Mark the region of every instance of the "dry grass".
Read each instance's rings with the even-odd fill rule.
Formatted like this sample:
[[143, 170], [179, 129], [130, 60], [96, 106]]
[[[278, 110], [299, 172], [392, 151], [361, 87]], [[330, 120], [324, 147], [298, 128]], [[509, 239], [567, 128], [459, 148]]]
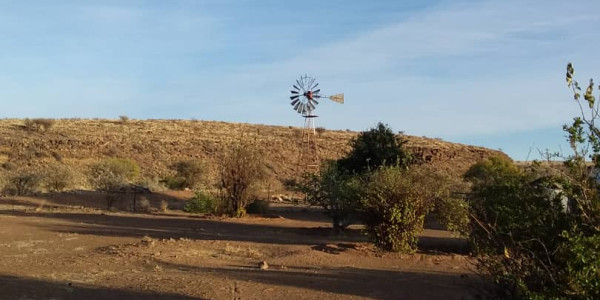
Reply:
[[[56, 161], [56, 157], [60, 157], [61, 163], [74, 169], [75, 173], [82, 177], [87, 166], [107, 157], [129, 158], [137, 162], [141, 167], [143, 176], [149, 178], [162, 178], [174, 172], [167, 167], [178, 161], [196, 159], [206, 162], [209, 167], [209, 178], [214, 182], [220, 162], [219, 158], [225, 149], [242, 139], [255, 141], [267, 158], [268, 177], [275, 187], [280, 180], [295, 177], [294, 167], [297, 163], [299, 148], [298, 128], [289, 126], [276, 126], [192, 120], [129, 120], [125, 123], [113, 120], [60, 119], [53, 122], [52, 130], [42, 133], [23, 130], [24, 121], [20, 119], [2, 119], [0, 123], [0, 165], [44, 167]], [[463, 172], [473, 163], [492, 154], [502, 154], [497, 151], [420, 137], [406, 136], [408, 141], [407, 146], [419, 157], [437, 164], [443, 169], [453, 173]], [[348, 141], [357, 135], [357, 132], [328, 130], [326, 134], [317, 135], [320, 158], [325, 159], [337, 159], [349, 150]], [[80, 178], [76, 178], [76, 182], [85, 182]]]

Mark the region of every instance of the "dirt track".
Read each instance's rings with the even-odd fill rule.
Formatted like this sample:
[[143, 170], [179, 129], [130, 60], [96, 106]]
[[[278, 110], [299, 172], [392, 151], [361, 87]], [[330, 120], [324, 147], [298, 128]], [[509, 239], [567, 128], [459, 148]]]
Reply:
[[[331, 235], [327, 222], [318, 211], [283, 206], [274, 208], [280, 218], [260, 218], [230, 219], [204, 218], [182, 214], [141, 214], [122, 212], [107, 212], [96, 209], [94, 205], [77, 205], [90, 202], [73, 203], [73, 196], [52, 199], [51, 204], [41, 207], [37, 198], [0, 198], [0, 299], [456, 299], [469, 298], [474, 280], [470, 258], [461, 254], [464, 244], [445, 231], [428, 229], [423, 234], [420, 253], [414, 255], [380, 254], [369, 245], [359, 230], [352, 230], [340, 236]], [[261, 260], [270, 264], [267, 270], [258, 269]]]

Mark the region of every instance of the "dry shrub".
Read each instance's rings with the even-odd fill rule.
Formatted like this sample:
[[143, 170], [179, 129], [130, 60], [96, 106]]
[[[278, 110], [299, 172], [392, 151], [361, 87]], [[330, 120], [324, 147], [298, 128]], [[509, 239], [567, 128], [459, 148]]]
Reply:
[[206, 182], [206, 176], [208, 172], [207, 165], [201, 161], [197, 160], [187, 160], [185, 161], [180, 161], [176, 163], [171, 165], [170, 168], [176, 172], [176, 175], [167, 177], [161, 181], [169, 188], [172, 189], [198, 188]]
[[322, 127], [317, 127], [315, 130], [318, 135], [318, 136], [322, 136], [326, 131], [326, 128]]
[[24, 122], [25, 129], [29, 131], [37, 131], [41, 132], [43, 131], [47, 131], [55, 124], [55, 120], [51, 119], [35, 118], [37, 119], [25, 119]]
[[27, 195], [35, 193], [39, 188], [42, 177], [41, 175], [31, 170], [24, 170], [22, 169], [9, 173], [6, 179], [4, 190], [5, 193], [15, 195], [15, 196], [22, 195]]
[[164, 212], [163, 213], [168, 211], [168, 202], [165, 200], [161, 200], [160, 205], [160, 209], [159, 207], [160, 212]]
[[46, 169], [44, 178], [43, 183], [47, 190], [54, 192], [59, 192], [71, 187], [72, 187], [74, 180], [74, 175], [70, 168], [67, 166], [59, 164], [54, 164]]
[[149, 200], [144, 196], [142, 195], [141, 194], [137, 200], [136, 210], [144, 212], [149, 212], [151, 206]]
[[253, 188], [263, 180], [265, 176], [264, 161], [263, 156], [255, 145], [248, 143], [239, 143], [226, 150], [222, 160], [220, 172], [220, 187], [223, 192], [223, 197], [229, 208], [229, 214], [233, 216], [241, 217], [245, 215], [245, 208], [252, 196]]
[[125, 159], [111, 158], [102, 161], [91, 166], [88, 174], [89, 184], [98, 190], [106, 193], [107, 208], [110, 209], [116, 197], [115, 193], [119, 188], [128, 183], [130, 183], [139, 176], [140, 168], [134, 161]]

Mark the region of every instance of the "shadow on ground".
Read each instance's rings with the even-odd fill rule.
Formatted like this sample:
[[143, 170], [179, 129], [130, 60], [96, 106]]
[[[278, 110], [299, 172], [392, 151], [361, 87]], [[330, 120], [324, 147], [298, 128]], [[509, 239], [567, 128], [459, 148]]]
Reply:
[[[93, 191], [79, 191], [55, 193], [47, 193], [32, 197], [22, 196], [0, 197], [0, 204], [11, 206], [17, 206], [37, 208], [39, 207], [56, 208], [72, 207], [105, 210], [107, 207], [106, 194]], [[159, 208], [164, 200], [167, 204], [168, 208], [181, 210], [185, 205], [187, 196], [182, 192], [176, 192], [168, 193], [157, 192], [146, 194], [136, 194], [136, 200], [139, 206], [139, 200], [143, 198], [147, 199], [151, 208]], [[133, 207], [134, 194], [129, 194], [122, 193], [120, 194], [115, 194], [115, 199], [112, 205], [112, 209], [124, 211], [131, 211]]]
[[[299, 268], [289, 267], [285, 269], [275, 269], [261, 270], [255, 267], [233, 266], [222, 268], [212, 268], [174, 264], [160, 261], [162, 268], [196, 273], [200, 274], [208, 272], [222, 274], [229, 278], [239, 280], [243, 282], [257, 282], [269, 285], [307, 289], [345, 295], [361, 296], [376, 299], [467, 299], [471, 297], [469, 287], [475, 283], [464, 275], [453, 273], [422, 273], [398, 271], [351, 268]], [[239, 287], [241, 294], [243, 294], [243, 287]], [[264, 298], [272, 298], [267, 293]]]
[[138, 299], [142, 300], [153, 299], [161, 300], [176, 299], [202, 299], [176, 294], [169, 294], [137, 291], [85, 285], [75, 283], [48, 281], [32, 278], [18, 277], [7, 275], [0, 275], [0, 298], [8, 300], [27, 299], [52, 299], [77, 300], [84, 299], [88, 300], [99, 299]]
[[69, 221], [69, 224], [46, 224], [40, 225], [44, 229], [64, 233], [73, 233], [100, 236], [129, 237], [137, 237], [148, 236], [154, 238], [175, 239], [184, 238], [200, 240], [220, 240], [241, 241], [274, 244], [310, 245], [329, 242], [362, 242], [366, 240], [359, 230], [348, 231], [341, 235], [334, 235], [332, 231], [326, 228], [308, 228], [286, 227], [257, 224], [249, 224], [232, 221], [185, 217], [170, 217], [146, 215], [50, 212], [6, 211], [0, 211], [0, 215], [9, 215], [21, 217], [42, 218], [56, 219]]

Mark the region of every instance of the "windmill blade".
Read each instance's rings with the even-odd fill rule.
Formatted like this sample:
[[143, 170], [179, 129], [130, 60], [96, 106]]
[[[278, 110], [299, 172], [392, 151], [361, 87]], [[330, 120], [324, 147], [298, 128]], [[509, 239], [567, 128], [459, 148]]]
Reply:
[[294, 110], [298, 111], [299, 106], [303, 103], [300, 102], [297, 102], [294, 106]]
[[313, 99], [310, 100], [313, 101], [317, 106], [319, 103], [319, 102]]
[[295, 85], [292, 86], [297, 90], [301, 90]]
[[344, 102], [344, 95], [343, 93], [341, 94], [337, 94], [329, 96], [328, 98], [333, 101], [338, 103], [343, 104]]
[[291, 93], [293, 94], [297, 94], [300, 92], [293, 90], [291, 90]]
[[[318, 81], [312, 88], [312, 89], [316, 88], [319, 84]], [[317, 90], [320, 91], [320, 90], [321, 89]]]
[[293, 100], [291, 103], [292, 107], [293, 106], [301, 100], [299, 99], [295, 99], [297, 100]]
[[311, 78], [309, 83], [308, 86], [311, 91], [312, 89], [312, 87], [311, 87], [315, 81], [315, 79], [313, 78]]
[[313, 104], [309, 102], [308, 105], [308, 106], [311, 111], [315, 109], [316, 108]]
[[296, 80], [296, 82], [300, 88], [299, 90], [301, 89], [305, 89], [304, 88], [300, 81], [298, 80]]
[[294, 95], [289, 97], [291, 98], [289, 99], [293, 100], [299, 98], [299, 95]]
[[[320, 91], [320, 89], [316, 89], [318, 90], [313, 91], [313, 94], [318, 94]], [[315, 87], [316, 87], [316, 86], [315, 85]]]

